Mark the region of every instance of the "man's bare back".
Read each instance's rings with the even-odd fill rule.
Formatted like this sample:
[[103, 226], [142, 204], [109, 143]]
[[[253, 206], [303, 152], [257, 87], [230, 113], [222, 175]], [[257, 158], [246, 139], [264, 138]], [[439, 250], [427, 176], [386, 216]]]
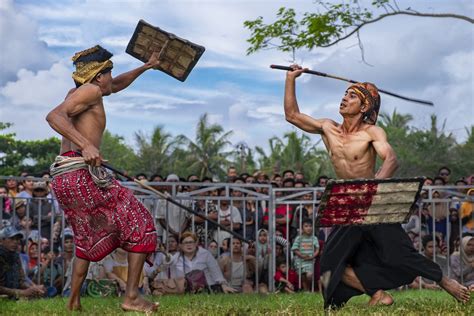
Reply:
[[[103, 97], [120, 91], [126, 88], [139, 76], [147, 70], [158, 67], [160, 63], [158, 52], [153, 53], [148, 62], [137, 68], [113, 78], [112, 73], [113, 63], [109, 60], [112, 54], [99, 46], [95, 47], [76, 53], [73, 59], [76, 70], [72, 76], [78, 88], [71, 89], [63, 102], [56, 107], [47, 115], [46, 119], [52, 128], [62, 135], [61, 153], [73, 150], [81, 152], [84, 162], [92, 166], [100, 166], [103, 160], [99, 151], [102, 137], [106, 124], [106, 117], [103, 102]], [[139, 277], [149, 248], [154, 250], [156, 241], [153, 237], [148, 238], [142, 237], [141, 244], [133, 243], [138, 251], [131, 249], [128, 257], [129, 267], [129, 272], [124, 299], [121, 306], [123, 310], [130, 311], [152, 312], [156, 310], [159, 305], [148, 301], [139, 295], [138, 288]], [[68, 304], [70, 310], [81, 310], [80, 297], [80, 291], [89, 267], [89, 259], [98, 258], [103, 254], [88, 254], [84, 252], [82, 257], [77, 256], [74, 265], [71, 286], [71, 293]], [[146, 235], [152, 236], [157, 233], [149, 213], [132, 195], [125, 203], [122, 199], [115, 202], [130, 205], [130, 209], [120, 207], [122, 213], [109, 217], [114, 218], [130, 216], [141, 220], [140, 225]], [[99, 212], [83, 213], [71, 211], [69, 220], [82, 228], [74, 233], [78, 236], [86, 231], [97, 237], [101, 235], [90, 227], [97, 214], [110, 214], [112, 210], [103, 209]], [[63, 194], [65, 188], [61, 185], [57, 187], [53, 185], [57, 197], [62, 194], [64, 205], [76, 205], [74, 194]], [[91, 199], [104, 193], [95, 184], [85, 181], [81, 186], [88, 187], [87, 191]], [[106, 252], [110, 250], [105, 243], [110, 239], [96, 238], [94, 247]], [[117, 242], [123, 245], [127, 245], [128, 241], [120, 238], [110, 244]], [[77, 219], [79, 213], [89, 220]], [[120, 186], [114, 186], [114, 190], [121, 190]], [[121, 234], [110, 234], [107, 236], [121, 236]], [[78, 181], [74, 180], [74, 184], [77, 190]], [[135, 215], [126, 215], [127, 211]], [[68, 175], [74, 172], [69, 170]]]
[[157, 67], [160, 62], [158, 59], [159, 53], [154, 52], [151, 56], [148, 62], [142, 66], [113, 78], [112, 77], [111, 71], [97, 75], [91, 83], [83, 84], [78, 88], [70, 90], [65, 100], [48, 114], [47, 120], [53, 129], [63, 136], [61, 148], [61, 153], [72, 150], [76, 150], [81, 151], [85, 162], [94, 166], [100, 166], [102, 159], [99, 150], [103, 133], [106, 125], [106, 118], [103, 104], [102, 97], [121, 91], [127, 87], [139, 76], [147, 70]]
[[[101, 140], [106, 124], [106, 117], [102, 97], [100, 97], [95, 104], [93, 104], [85, 111], [70, 119], [71, 121], [77, 131], [82, 134], [85, 138], [97, 148], [100, 148]], [[81, 149], [76, 145], [63, 136], [61, 144], [61, 153], [69, 151], [76, 151]], [[75, 88], [70, 90], [66, 98], [67, 99], [79, 89]]]

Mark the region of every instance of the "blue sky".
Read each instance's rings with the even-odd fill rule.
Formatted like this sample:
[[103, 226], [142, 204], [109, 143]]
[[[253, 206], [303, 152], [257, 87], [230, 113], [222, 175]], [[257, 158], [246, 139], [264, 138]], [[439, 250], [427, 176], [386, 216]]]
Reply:
[[[100, 0], [78, 1], [22, 1], [0, 0], [0, 61], [0, 121], [14, 123], [13, 131], [22, 139], [42, 139], [56, 134], [43, 120], [48, 111], [60, 103], [73, 85], [71, 74], [73, 70], [71, 58], [75, 52], [99, 44], [114, 53], [114, 76], [142, 64], [124, 51], [139, 19], [206, 47], [206, 51], [184, 84], [158, 71], [147, 71], [127, 90], [103, 99], [108, 113], [107, 127], [112, 133], [124, 136], [129, 144], [134, 145], [134, 132], [151, 132], [156, 125], [161, 125], [174, 136], [181, 134], [193, 138], [198, 117], [207, 112], [210, 120], [234, 131], [231, 139], [234, 144], [244, 140], [251, 148], [257, 145], [266, 147], [268, 139], [294, 129], [284, 118], [282, 102], [285, 72], [268, 69], [269, 64], [289, 64], [290, 55], [275, 51], [264, 51], [250, 56], [246, 55], [248, 32], [243, 26], [243, 21], [262, 16], [270, 23], [281, 6], [294, 7], [299, 14], [315, 9], [313, 1], [245, 1], [228, 0], [200, 1], [110, 1]], [[473, 70], [474, 34], [472, 24], [454, 19], [413, 18], [404, 16], [390, 18], [362, 29], [361, 34], [368, 60], [372, 67], [362, 63], [356, 37], [328, 49], [297, 52], [297, 62], [313, 69], [362, 81], [372, 81], [381, 88], [412, 97], [435, 101], [435, 107], [428, 107], [382, 95], [382, 111], [390, 113], [396, 108], [398, 112], [413, 114], [413, 124], [419, 128], [429, 128], [431, 114], [436, 113], [441, 123], [446, 120], [446, 130], [452, 132], [460, 142], [466, 138], [465, 127], [474, 124], [474, 93]], [[301, 111], [316, 117], [327, 117], [339, 121], [338, 106], [347, 84], [343, 82], [306, 75], [298, 79], [297, 92]], [[400, 7], [411, 7], [423, 12], [448, 12], [474, 16], [474, 1], [398, 1]], [[312, 136], [315, 142], [319, 136]]]

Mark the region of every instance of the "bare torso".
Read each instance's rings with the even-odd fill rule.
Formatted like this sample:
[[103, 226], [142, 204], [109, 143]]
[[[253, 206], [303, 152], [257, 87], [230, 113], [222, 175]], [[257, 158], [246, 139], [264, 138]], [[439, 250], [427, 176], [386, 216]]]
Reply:
[[343, 132], [342, 126], [333, 124], [328, 122], [323, 125], [323, 130], [322, 137], [335, 170], [337, 177], [343, 179], [366, 178], [375, 178], [376, 151], [372, 145], [372, 138], [367, 131], [373, 126], [367, 125], [363, 125], [359, 131], [348, 133]]
[[[100, 148], [102, 137], [106, 124], [106, 117], [102, 97], [97, 100], [97, 102], [85, 111], [71, 118], [71, 122], [80, 134], [84, 136], [87, 140], [97, 148]], [[72, 151], [79, 150], [79, 147], [63, 136], [61, 144], [61, 153]], [[66, 98], [67, 100], [77, 89], [75, 88], [70, 90]]]

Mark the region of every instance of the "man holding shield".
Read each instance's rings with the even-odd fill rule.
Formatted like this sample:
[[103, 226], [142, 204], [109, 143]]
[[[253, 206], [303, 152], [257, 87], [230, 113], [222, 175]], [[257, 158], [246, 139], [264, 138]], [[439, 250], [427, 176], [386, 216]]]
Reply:
[[[371, 296], [370, 305], [380, 304], [389, 305], [393, 303], [392, 297], [384, 291], [411, 283], [418, 275], [437, 282], [445, 290], [459, 301], [466, 302], [471, 298], [468, 289], [457, 282], [443, 276], [439, 266], [421, 255], [414, 249], [410, 240], [399, 224], [382, 224], [369, 226], [336, 226], [328, 237], [321, 262], [321, 278], [324, 289], [325, 308], [341, 306], [353, 296], [365, 293]], [[398, 166], [396, 156], [383, 129], [375, 125], [380, 107], [380, 98], [377, 88], [372, 83], [357, 83], [350, 86], [346, 91], [339, 108], [339, 112], [343, 118], [342, 125], [330, 119], [316, 119], [300, 112], [296, 98], [295, 81], [306, 69], [294, 64], [287, 73], [285, 87], [284, 105], [286, 120], [306, 132], [320, 134], [327, 149], [336, 174], [340, 179], [373, 178], [381, 179], [392, 177]], [[375, 173], [375, 165], [377, 155], [384, 161], [381, 168]]]
[[72, 276], [71, 293], [68, 305], [69, 310], [77, 310], [81, 308], [80, 299], [80, 290], [86, 276], [90, 261], [100, 261], [119, 246], [128, 252], [128, 277], [124, 299], [121, 306], [123, 310], [150, 312], [157, 309], [158, 304], [147, 301], [140, 296], [138, 290], [139, 279], [146, 257], [155, 251], [157, 240], [156, 230], [150, 213], [133, 195], [131, 191], [123, 187], [100, 166], [103, 160], [99, 150], [106, 123], [103, 97], [122, 90], [129, 86], [136, 78], [149, 69], [155, 68], [160, 64], [159, 53], [153, 53], [147, 62], [142, 66], [113, 78], [111, 72], [113, 65], [111, 60], [112, 54], [98, 45], [89, 49], [76, 53], [73, 59], [76, 70], [72, 75], [77, 87], [70, 90], [65, 100], [48, 114], [46, 119], [52, 128], [63, 136], [60, 154], [51, 167], [52, 184], [55, 195], [65, 213], [68, 223], [73, 227], [76, 252]]

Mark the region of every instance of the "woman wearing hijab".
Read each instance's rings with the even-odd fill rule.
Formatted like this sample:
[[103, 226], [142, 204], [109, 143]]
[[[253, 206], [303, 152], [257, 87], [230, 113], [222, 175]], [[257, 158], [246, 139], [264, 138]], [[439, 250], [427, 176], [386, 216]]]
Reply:
[[458, 251], [453, 253], [451, 257], [451, 272], [457, 281], [461, 283], [461, 274], [462, 278], [463, 284], [469, 288], [471, 292], [474, 292], [474, 236], [465, 236], [462, 240], [461, 245], [462, 251]]

